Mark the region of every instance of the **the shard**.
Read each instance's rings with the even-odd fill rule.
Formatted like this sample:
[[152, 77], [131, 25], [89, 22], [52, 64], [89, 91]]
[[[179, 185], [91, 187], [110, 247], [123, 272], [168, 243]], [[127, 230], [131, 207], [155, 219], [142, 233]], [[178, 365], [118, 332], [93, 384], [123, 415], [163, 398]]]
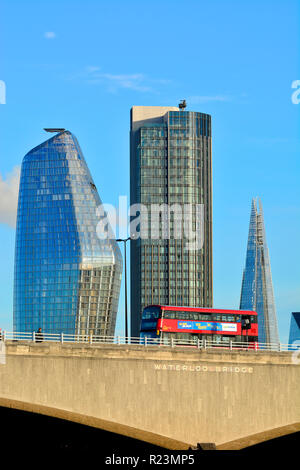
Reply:
[[63, 130], [28, 153], [23, 159], [19, 191], [15, 254], [14, 303], [14, 331], [24, 332], [35, 331], [39, 328], [48, 333], [114, 335], [121, 279], [122, 259], [120, 251], [115, 240], [107, 237], [101, 232], [102, 228], [98, 214], [102, 204], [96, 187], [76, 138], [68, 131]]
[[240, 309], [257, 311], [258, 317], [258, 338], [260, 343], [279, 343], [279, 338], [274, 297], [269, 254], [266, 238], [262, 205], [259, 198], [253, 198], [252, 203], [245, 268], [243, 275], [240, 303]]

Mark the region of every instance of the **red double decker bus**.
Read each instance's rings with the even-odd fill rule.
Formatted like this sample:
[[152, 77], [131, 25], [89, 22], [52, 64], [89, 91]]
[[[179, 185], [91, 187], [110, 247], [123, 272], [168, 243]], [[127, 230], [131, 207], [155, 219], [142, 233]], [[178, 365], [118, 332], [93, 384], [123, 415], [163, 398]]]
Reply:
[[258, 332], [257, 313], [254, 311], [185, 307], [181, 307], [157, 305], [149, 305], [143, 309], [140, 331], [140, 338], [160, 339], [160, 341], [169, 343], [171, 338], [173, 338], [180, 342], [197, 342], [198, 339], [205, 340], [209, 340], [218, 343], [229, 343], [230, 341], [238, 343], [257, 343], [258, 339]]

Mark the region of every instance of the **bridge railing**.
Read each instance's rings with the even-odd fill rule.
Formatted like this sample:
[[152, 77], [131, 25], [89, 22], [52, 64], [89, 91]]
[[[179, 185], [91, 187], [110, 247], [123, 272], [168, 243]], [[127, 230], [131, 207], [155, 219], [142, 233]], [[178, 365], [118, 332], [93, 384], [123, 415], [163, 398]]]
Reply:
[[208, 349], [231, 350], [236, 351], [240, 350], [259, 351], [291, 351], [300, 350], [300, 342], [296, 342], [292, 344], [276, 343], [248, 342], [223, 341], [219, 342], [215, 341], [195, 338], [185, 340], [176, 338], [160, 338], [113, 336], [109, 336], [74, 334], [38, 332], [14, 332], [0, 331], [0, 340], [18, 342], [39, 342], [80, 343], [94, 345], [109, 344], [133, 346], [138, 345], [146, 347], [156, 346], [167, 347]]

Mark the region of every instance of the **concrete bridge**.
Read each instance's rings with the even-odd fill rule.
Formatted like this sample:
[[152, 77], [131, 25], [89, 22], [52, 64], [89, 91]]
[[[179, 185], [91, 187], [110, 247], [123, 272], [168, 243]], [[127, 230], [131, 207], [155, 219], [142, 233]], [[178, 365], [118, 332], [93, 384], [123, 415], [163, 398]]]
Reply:
[[6, 364], [0, 364], [0, 406], [30, 411], [77, 422], [138, 439], [170, 449], [186, 449], [199, 443], [214, 443], [218, 449], [238, 449], [300, 430], [300, 365], [294, 363], [291, 352], [273, 352], [200, 350], [191, 348], [152, 347], [120, 345], [93, 345], [57, 343], [27, 343], [6, 341]]

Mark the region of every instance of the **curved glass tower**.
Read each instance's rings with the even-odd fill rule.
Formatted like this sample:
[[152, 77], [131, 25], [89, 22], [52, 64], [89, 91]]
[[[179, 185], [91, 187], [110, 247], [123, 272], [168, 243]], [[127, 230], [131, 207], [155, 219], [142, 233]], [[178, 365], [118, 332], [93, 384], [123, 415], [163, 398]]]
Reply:
[[245, 269], [243, 275], [240, 305], [240, 309], [257, 311], [258, 317], [258, 334], [259, 342], [266, 343], [278, 343], [279, 339], [274, 296], [268, 247], [267, 246], [262, 206], [260, 198], [253, 198], [252, 203]]
[[63, 131], [30, 151], [24, 158], [22, 163], [18, 205], [15, 256], [14, 299], [14, 331], [36, 331], [40, 326], [45, 333], [114, 335], [120, 288], [122, 267], [122, 259], [120, 251], [115, 240], [102, 237], [97, 209], [102, 204], [92, 178], [77, 140], [69, 131]]

